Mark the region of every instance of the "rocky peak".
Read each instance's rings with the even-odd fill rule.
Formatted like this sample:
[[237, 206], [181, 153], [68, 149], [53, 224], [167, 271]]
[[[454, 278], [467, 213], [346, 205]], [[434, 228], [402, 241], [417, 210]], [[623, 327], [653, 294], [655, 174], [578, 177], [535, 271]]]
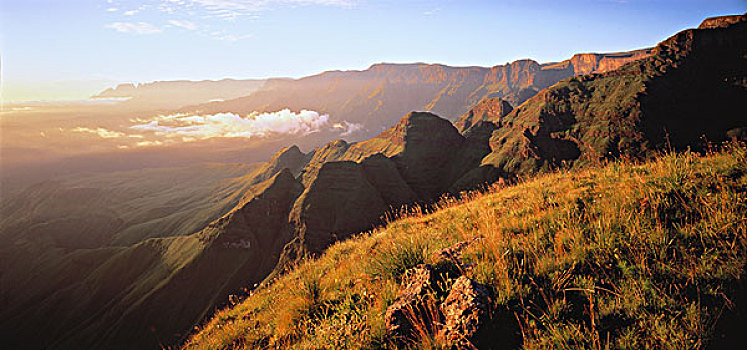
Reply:
[[281, 150], [270, 159], [271, 168], [276, 171], [288, 168], [293, 173], [298, 172], [308, 159], [308, 156], [302, 152], [300, 150], [295, 144], [294, 146], [287, 147]]
[[429, 200], [439, 196], [447, 186], [456, 179], [451, 179], [450, 164], [457, 153], [463, 146], [464, 138], [449, 121], [427, 112], [411, 112], [391, 131], [404, 141], [404, 150], [393, 158], [403, 178], [421, 199]]
[[336, 140], [326, 144], [323, 146], [314, 150], [309, 160], [301, 172], [300, 178], [304, 186], [308, 186], [316, 177], [322, 165], [326, 162], [342, 160], [351, 145], [343, 140]]

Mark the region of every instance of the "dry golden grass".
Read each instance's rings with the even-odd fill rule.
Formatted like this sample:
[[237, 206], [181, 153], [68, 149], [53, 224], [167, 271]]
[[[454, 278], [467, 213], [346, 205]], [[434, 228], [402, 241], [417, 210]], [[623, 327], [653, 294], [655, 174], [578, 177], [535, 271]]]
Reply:
[[708, 344], [719, 329], [715, 323], [736, 304], [737, 284], [745, 277], [747, 212], [747, 148], [733, 145], [722, 152], [701, 156], [691, 153], [667, 154], [641, 165], [631, 161], [615, 161], [601, 168], [551, 173], [508, 187], [496, 186], [483, 193], [465, 194], [462, 199], [445, 198], [431, 215], [415, 210], [381, 228], [334, 245], [319, 259], [307, 261], [233, 307], [221, 311], [185, 344], [186, 349], [243, 349], [266, 348], [322, 349], [337, 348], [440, 348], [428, 324], [423, 324], [421, 335], [408, 344], [396, 343], [386, 334], [383, 317], [386, 309], [396, 298], [402, 273], [417, 264], [430, 262], [432, 252], [477, 236], [485, 237], [468, 247], [462, 260], [470, 267], [463, 273], [490, 288], [495, 296], [487, 328], [494, 336], [480, 339], [480, 348], [501, 344], [528, 349], [615, 348], [699, 349]]

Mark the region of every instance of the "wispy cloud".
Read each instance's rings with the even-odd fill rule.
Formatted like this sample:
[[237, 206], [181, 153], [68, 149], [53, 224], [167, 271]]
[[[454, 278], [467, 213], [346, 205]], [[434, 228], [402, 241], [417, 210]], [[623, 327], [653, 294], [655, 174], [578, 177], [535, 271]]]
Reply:
[[250, 34], [239, 35], [229, 34], [217, 34], [213, 35], [211, 34], [212, 39], [214, 40], [230, 42], [235, 42], [237, 41], [251, 38], [253, 36]]
[[428, 16], [432, 16], [440, 12], [440, 8], [435, 8], [431, 10], [429, 10], [423, 13], [423, 15]]
[[362, 124], [352, 123], [351, 123], [347, 121], [343, 121], [339, 123], [334, 123], [332, 126], [333, 129], [336, 129], [340, 131], [340, 136], [347, 136], [358, 131], [362, 130], [363, 126]]
[[76, 127], [70, 131], [81, 133], [87, 133], [96, 135], [102, 138], [119, 138], [127, 136], [125, 133], [114, 131], [99, 127], [94, 129], [86, 127]]
[[182, 20], [169, 20], [168, 23], [174, 26], [182, 28], [188, 30], [195, 30], [199, 27], [194, 23], [190, 21]]
[[161, 0], [161, 4], [158, 7], [161, 11], [172, 14], [187, 11], [199, 10], [209, 17], [231, 20], [245, 16], [255, 16], [260, 12], [270, 10], [279, 6], [299, 6], [303, 5], [307, 6], [311, 5], [341, 7], [349, 8], [355, 6], [357, 0]]
[[161, 29], [149, 23], [143, 22], [115, 22], [106, 25], [106, 27], [111, 28], [123, 33], [138, 34], [138, 35], [157, 34], [162, 32]]

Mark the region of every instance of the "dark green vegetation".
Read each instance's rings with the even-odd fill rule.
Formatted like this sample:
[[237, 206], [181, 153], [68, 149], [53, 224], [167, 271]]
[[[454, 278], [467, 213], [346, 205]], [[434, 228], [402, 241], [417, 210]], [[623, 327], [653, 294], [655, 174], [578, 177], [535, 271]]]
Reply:
[[[461, 201], [445, 200], [433, 215], [413, 214], [371, 232], [330, 247], [320, 258], [302, 263], [291, 272], [232, 307], [218, 313], [184, 347], [188, 349], [325, 348], [443, 348], [443, 342], [430, 331], [439, 329], [437, 307], [433, 317], [414, 317], [422, 331], [402, 340], [386, 334], [384, 311], [396, 300], [404, 272], [422, 263], [439, 264], [433, 253], [454, 243], [484, 237], [466, 248], [459, 261], [465, 276], [488, 288], [493, 296], [489, 312], [474, 345], [483, 348], [565, 349], [569, 348], [670, 349], [694, 349], [725, 345], [722, 335], [745, 324], [745, 313], [738, 318], [737, 306], [744, 308], [747, 253], [747, 150], [742, 146], [702, 158], [692, 153], [666, 155], [644, 164], [618, 160], [600, 169], [558, 172], [510, 187], [497, 187], [484, 194], [475, 194]], [[454, 280], [444, 276], [440, 283], [447, 286]], [[436, 287], [431, 300], [443, 298]]]

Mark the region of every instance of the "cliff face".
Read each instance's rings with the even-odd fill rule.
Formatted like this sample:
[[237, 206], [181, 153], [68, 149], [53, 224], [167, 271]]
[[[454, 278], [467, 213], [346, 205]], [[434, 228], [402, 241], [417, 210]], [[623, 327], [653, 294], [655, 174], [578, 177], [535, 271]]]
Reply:
[[725, 16], [711, 17], [706, 19], [699, 25], [698, 29], [704, 29], [725, 28], [735, 23], [745, 21], [747, 20], [747, 14], [743, 14], [741, 15], [733, 15]]
[[647, 57], [651, 55], [651, 49], [643, 49], [634, 51], [620, 53], [602, 54], [591, 53], [589, 54], [579, 54], [575, 55], [570, 59], [569, 63], [573, 68], [575, 75], [584, 75], [594, 73], [601, 73], [614, 70], [628, 63]]

